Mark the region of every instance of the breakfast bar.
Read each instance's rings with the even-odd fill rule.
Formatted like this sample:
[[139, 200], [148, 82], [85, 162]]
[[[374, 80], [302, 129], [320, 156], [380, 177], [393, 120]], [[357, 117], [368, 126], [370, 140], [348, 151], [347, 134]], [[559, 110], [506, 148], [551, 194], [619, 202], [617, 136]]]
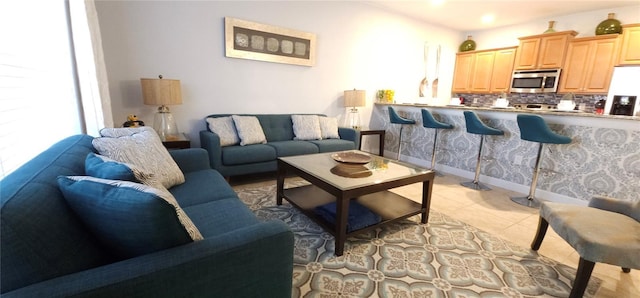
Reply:
[[528, 113], [540, 115], [554, 132], [571, 137], [572, 143], [565, 145], [548, 145], [549, 151], [543, 153], [548, 157], [543, 160], [537, 187], [539, 197], [546, 200], [574, 202], [585, 204], [595, 194], [631, 200], [640, 192], [640, 149], [640, 116], [602, 115], [578, 111], [566, 111], [463, 106], [437, 106], [421, 104], [398, 104], [376, 103], [369, 126], [386, 130], [385, 149], [387, 156], [396, 156], [399, 128], [389, 122], [387, 108], [390, 104], [405, 117], [416, 120], [416, 124], [404, 128], [401, 159], [422, 166], [430, 166], [433, 136], [434, 131], [422, 127], [421, 109], [428, 109], [438, 120], [453, 124], [455, 128], [442, 131], [439, 137], [436, 166], [439, 171], [469, 178], [473, 177], [479, 138], [466, 132], [463, 111], [472, 110], [488, 125], [505, 131], [504, 136], [488, 136], [485, 140], [485, 151], [481, 169], [483, 182], [524, 194], [528, 193], [538, 147], [536, 143], [521, 140], [516, 118], [518, 114]]

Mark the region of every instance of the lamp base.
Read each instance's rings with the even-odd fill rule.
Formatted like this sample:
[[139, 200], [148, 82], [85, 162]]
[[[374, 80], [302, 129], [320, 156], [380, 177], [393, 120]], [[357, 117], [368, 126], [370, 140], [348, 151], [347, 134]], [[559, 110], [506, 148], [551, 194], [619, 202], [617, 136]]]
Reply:
[[157, 132], [159, 136], [162, 141], [169, 141], [178, 139], [179, 135], [177, 125], [173, 116], [167, 106], [164, 105], [158, 108], [158, 112], [155, 114], [153, 128]]
[[361, 128], [359, 112], [357, 108], [353, 107], [354, 108], [351, 108], [346, 118], [346, 126], [352, 128], [356, 129], [360, 129]]

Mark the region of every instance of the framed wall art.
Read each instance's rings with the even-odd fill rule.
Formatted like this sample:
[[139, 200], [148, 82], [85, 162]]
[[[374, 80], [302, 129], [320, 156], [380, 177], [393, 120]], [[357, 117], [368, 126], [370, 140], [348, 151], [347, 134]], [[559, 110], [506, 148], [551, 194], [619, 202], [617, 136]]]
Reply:
[[233, 18], [225, 17], [225, 35], [226, 57], [238, 58], [272, 62], [309, 66], [313, 66], [315, 62], [316, 34], [284, 28], [237, 19]]

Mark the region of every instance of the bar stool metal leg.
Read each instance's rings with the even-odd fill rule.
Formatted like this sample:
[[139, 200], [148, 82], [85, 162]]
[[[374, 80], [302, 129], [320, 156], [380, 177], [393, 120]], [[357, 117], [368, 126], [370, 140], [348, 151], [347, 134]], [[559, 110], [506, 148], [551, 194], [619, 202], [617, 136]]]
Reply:
[[399, 139], [398, 146], [398, 150], [396, 159], [399, 160], [400, 160], [400, 156], [402, 145], [402, 134], [404, 125], [402, 124], [400, 124]]
[[491, 188], [479, 182], [479, 178], [481, 166], [482, 154], [483, 150], [483, 146], [485, 135], [481, 135], [480, 143], [480, 147], [478, 153], [474, 179], [473, 181], [466, 182], [462, 182], [461, 185], [475, 190], [491, 190]]
[[511, 197], [512, 201], [521, 205], [530, 207], [535, 208], [540, 208], [540, 202], [534, 198], [538, 178], [542, 156], [543, 151], [544, 143], [539, 143], [538, 153], [536, 159], [530, 190], [528, 195], [523, 197]]
[[435, 166], [436, 156], [435, 154], [437, 146], [438, 139], [438, 135], [439, 129], [435, 129], [435, 134], [433, 144], [431, 161], [431, 165], [430, 170], [434, 172], [436, 175], [437, 176], [444, 176], [444, 175], [436, 171]]

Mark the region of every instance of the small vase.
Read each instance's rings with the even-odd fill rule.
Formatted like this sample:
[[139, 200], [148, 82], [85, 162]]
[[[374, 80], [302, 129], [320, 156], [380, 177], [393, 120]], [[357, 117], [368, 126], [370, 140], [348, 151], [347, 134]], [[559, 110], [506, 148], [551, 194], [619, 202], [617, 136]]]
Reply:
[[467, 35], [467, 40], [466, 40], [460, 45], [459, 50], [461, 52], [472, 51], [476, 49], [476, 42], [471, 39], [472, 37], [470, 34], [468, 37]]
[[614, 18], [615, 14], [613, 13], [609, 13], [607, 19], [598, 24], [598, 25], [595, 30], [595, 34], [598, 35], [610, 34], [621, 33], [622, 29], [620, 21]]
[[542, 33], [545, 33], [543, 34], [549, 33], [553, 33], [557, 31], [552, 27], [554, 27], [555, 21], [549, 21], [548, 29]]

